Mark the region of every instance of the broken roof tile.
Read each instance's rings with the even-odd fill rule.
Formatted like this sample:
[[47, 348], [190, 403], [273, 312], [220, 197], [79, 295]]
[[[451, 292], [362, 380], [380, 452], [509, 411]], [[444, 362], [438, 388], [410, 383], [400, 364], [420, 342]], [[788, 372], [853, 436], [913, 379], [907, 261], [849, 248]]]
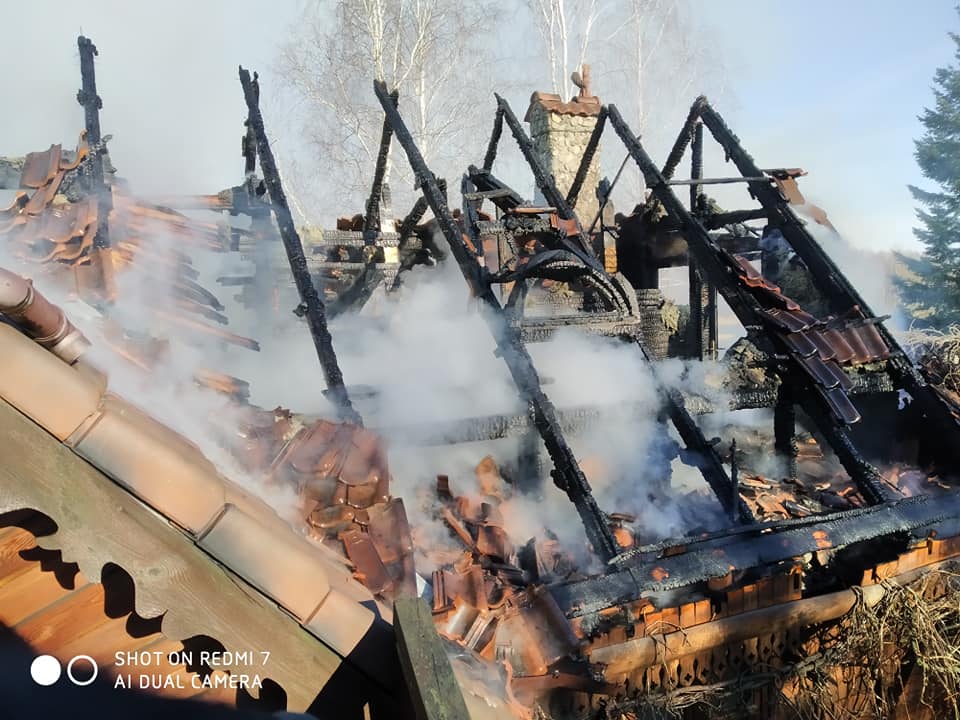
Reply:
[[60, 170], [60, 164], [62, 152], [62, 146], [54, 143], [48, 150], [28, 153], [25, 157], [20, 183], [21, 187], [28, 188], [40, 188], [46, 185]]

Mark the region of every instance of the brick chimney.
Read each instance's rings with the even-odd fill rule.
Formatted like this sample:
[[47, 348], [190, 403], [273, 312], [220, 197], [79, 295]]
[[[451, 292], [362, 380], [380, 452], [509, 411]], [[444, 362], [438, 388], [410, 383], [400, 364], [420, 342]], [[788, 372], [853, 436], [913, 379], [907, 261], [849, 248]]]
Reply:
[[[572, 184], [585, 149], [597, 121], [601, 106], [599, 99], [590, 94], [589, 79], [589, 65], [584, 65], [581, 73], [573, 73], [574, 83], [580, 88], [579, 94], [566, 103], [557, 94], [534, 92], [524, 120], [528, 122], [535, 151], [542, 165], [553, 174], [558, 188], [565, 196]], [[597, 213], [599, 206], [595, 192], [600, 179], [599, 170], [599, 148], [593, 158], [574, 209], [583, 225], [588, 227]]]

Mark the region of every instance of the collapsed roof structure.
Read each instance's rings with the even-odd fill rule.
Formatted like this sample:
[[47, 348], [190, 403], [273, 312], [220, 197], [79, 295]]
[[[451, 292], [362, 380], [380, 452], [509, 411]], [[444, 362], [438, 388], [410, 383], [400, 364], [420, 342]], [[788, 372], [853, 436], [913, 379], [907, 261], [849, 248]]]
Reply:
[[[255, 278], [224, 275], [222, 285], [241, 285], [254, 311], [291, 276], [337, 419], [319, 419], [250, 405], [245, 383], [214, 368], [195, 367], [196, 382], [224, 396], [217, 429], [221, 447], [254, 482], [297, 495], [294, 523], [235, 482], [193, 442], [110, 389], [83, 333], [17, 273], [0, 272], [0, 398], [5, 454], [2, 488], [5, 557], [0, 618], [37, 648], [67, 658], [87, 634], [105, 665], [116, 649], [164, 648], [168, 674], [257, 675], [239, 660], [208, 668], [177, 667], [168, 651], [202, 645], [273, 653], [259, 684], [184, 694], [309, 712], [434, 717], [633, 717], [667, 707], [697, 718], [716, 712], [762, 717], [814, 716], [809, 699], [854, 717], [878, 717], [945, 702], [915, 648], [879, 641], [886, 662], [879, 675], [863, 668], [842, 671], [850, 618], [901, 598], [896, 587], [920, 580], [931, 603], [958, 590], [946, 571], [960, 552], [960, 499], [953, 487], [960, 407], [917, 368], [810, 232], [810, 223], [830, 224], [798, 191], [796, 169], [761, 170], [705, 98], [697, 99], [663, 167], [657, 166], [618, 111], [591, 94], [586, 70], [576, 99], [535, 93], [526, 116], [533, 138], [500, 96], [483, 166], [468, 166], [461, 183], [462, 209], [449, 211], [445, 183], [427, 167], [388, 87], [374, 85], [384, 112], [382, 140], [366, 212], [306, 243], [293, 222], [259, 108], [258, 78], [239, 70], [248, 109], [244, 183], [216, 195], [148, 201], [135, 197], [112, 174], [100, 130], [92, 42], [79, 38], [86, 129], [73, 156], [59, 147], [4, 162], [6, 181], [21, 188], [0, 219], [0, 241], [33, 264], [36, 285], [73, 293], [97, 308], [98, 337], [143, 371], [159, 371], [168, 350], [162, 337], [123, 325], [117, 280], [139, 264], [163, 268], [174, 306], [152, 308], [168, 327], [256, 351], [258, 341], [225, 330], [224, 306], [193, 269], [190, 246], [254, 256]], [[520, 437], [512, 473], [488, 457], [477, 463], [475, 487], [457, 485], [438, 467], [435, 487], [420, 488], [448, 535], [442, 546], [420, 536], [393, 490], [388, 447], [365, 425], [341, 371], [327, 319], [362, 308], [377, 289], [401, 287], [405, 269], [445, 258], [445, 245], [478, 303], [527, 413], [459, 420], [442, 428], [443, 443]], [[676, 538], [655, 537], [629, 514], [601, 506], [584, 463], [567, 440], [606, 411], [602, 408], [556, 408], [528, 348], [568, 328], [620, 341], [653, 369], [669, 356], [712, 362], [718, 353], [719, 297], [747, 331], [722, 362], [731, 408], [711, 407], [665, 380], [657, 380], [657, 407], [638, 410], [672, 426], [685, 460], [699, 471], [725, 523]], [[543, 498], [547, 474], [576, 508], [593, 561], [533, 527], [520, 544], [505, 529], [504, 515], [513, 497]], [[600, 179], [596, 153], [608, 124], [642, 173], [649, 193], [628, 216], [610, 211], [610, 183]], [[713, 410], [772, 408], [772, 428], [756, 432], [756, 447], [727, 447], [704, 432], [702, 418]], [[410, 162], [423, 197], [391, 229], [383, 209], [385, 164], [394, 138]], [[520, 148], [539, 193], [531, 203], [492, 173], [505, 126]], [[688, 267], [689, 300], [683, 321], [669, 318], [657, 271], [675, 265]], [[760, 207], [725, 211], [705, 195], [710, 184], [743, 182]], [[703, 176], [704, 126], [741, 173], [729, 179]], [[249, 216], [248, 229], [189, 217], [196, 208]], [[759, 455], [781, 457], [783, 477], [751, 471]], [[673, 492], [653, 468], [636, 467], [634, 482]], [[692, 154], [690, 179], [673, 179], [687, 148]], [[432, 436], [432, 428], [404, 427], [412, 443]], [[679, 185], [691, 188], [687, 206], [674, 193]], [[553, 469], [544, 473], [541, 445]]]

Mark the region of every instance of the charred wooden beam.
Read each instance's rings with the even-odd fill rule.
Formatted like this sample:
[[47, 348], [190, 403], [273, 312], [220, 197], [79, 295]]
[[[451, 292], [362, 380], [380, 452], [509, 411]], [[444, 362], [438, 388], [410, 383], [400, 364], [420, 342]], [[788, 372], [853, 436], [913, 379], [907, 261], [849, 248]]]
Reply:
[[502, 108], [498, 107], [495, 116], [494, 124], [483, 163], [483, 169], [488, 172], [491, 171], [496, 157], [498, 146], [502, 133], [504, 112]]
[[589, 171], [590, 165], [599, 146], [599, 142], [605, 126], [606, 118], [606, 108], [602, 107], [598, 116], [593, 130], [586, 146], [578, 169], [567, 195], [566, 200], [569, 207], [575, 207], [583, 184]]
[[349, 287], [339, 294], [334, 301], [329, 304], [326, 309], [328, 316], [331, 320], [347, 312], [359, 312], [364, 306], [384, 279], [386, 273], [373, 262], [365, 263], [363, 268]]
[[478, 208], [482, 200], [471, 200], [470, 196], [475, 188], [468, 175], [464, 175], [461, 182], [461, 189], [463, 222], [468, 231], [476, 261], [480, 266], [486, 268], [482, 239], [472, 230], [478, 226]]
[[[741, 501], [740, 497], [739, 476], [736, 440], [733, 438], [730, 448], [730, 477], [731, 499], [731, 507], [737, 507]], [[738, 519], [734, 516], [734, 520]]]
[[694, 126], [694, 131], [691, 148], [691, 179], [695, 182], [691, 182], [690, 189], [690, 210], [696, 217], [699, 213], [700, 200], [703, 194], [702, 189], [702, 183], [697, 181], [701, 180], [703, 176], [703, 126], [702, 122], [696, 122]]
[[486, 169], [479, 169], [472, 165], [468, 167], [469, 180], [476, 187], [476, 191], [469, 194], [480, 196], [491, 200], [496, 207], [505, 212], [524, 205], [525, 199]]
[[[366, 245], [373, 245], [377, 234], [382, 230], [382, 222], [380, 210], [381, 201], [383, 194], [383, 186], [392, 138], [392, 127], [384, 120], [370, 196], [367, 201], [363, 230], [363, 237]], [[390, 94], [392, 102], [396, 105], [398, 101], [398, 92], [395, 88]]]
[[106, 248], [110, 246], [108, 217], [112, 209], [112, 196], [105, 182], [104, 161], [104, 139], [101, 134], [99, 111], [102, 107], [102, 101], [97, 93], [95, 71], [95, 58], [98, 54], [97, 48], [91, 40], [81, 35], [77, 39], [80, 58], [82, 87], [77, 96], [78, 103], [84, 108], [86, 137], [90, 150], [88, 165], [92, 192], [96, 194], [98, 202], [98, 225], [94, 243], [94, 248]]
[[602, 194], [600, 205], [596, 214], [587, 231], [588, 236], [592, 236], [598, 222], [601, 224], [601, 234], [606, 230], [602, 221], [602, 217], [613, 191], [617, 184], [630, 158], [629, 153], [624, 159], [614, 177], [613, 181], [606, 186]]
[[[421, 196], [416, 201], [410, 212], [404, 218], [401, 222], [398, 231], [401, 241], [412, 235], [428, 209], [428, 204], [425, 197]], [[446, 181], [442, 178], [437, 178], [437, 183], [442, 193], [446, 198]]]
[[[241, 144], [241, 154], [244, 159], [244, 183], [252, 200], [255, 191], [253, 186], [255, 177], [257, 152], [256, 147], [256, 139], [249, 118], [249, 111], [248, 116], [244, 121], [244, 125], [246, 129]], [[259, 95], [257, 95], [257, 102], [259, 102]], [[258, 88], [255, 92], [259, 93]]]
[[609, 608], [611, 597], [624, 604], [649, 593], [674, 589], [727, 575], [731, 565], [737, 568], [773, 567], [780, 563], [826, 547], [837, 548], [873, 541], [885, 543], [890, 536], [901, 538], [906, 551], [910, 535], [917, 538], [929, 537], [932, 530], [951, 528], [960, 516], [960, 493], [953, 492], [936, 499], [926, 496], [919, 496], [877, 506], [797, 519], [791, 519], [726, 529], [716, 533], [672, 540], [652, 547], [639, 547], [624, 552], [612, 564], [621, 570], [598, 577], [549, 586], [549, 590], [567, 617], [580, 617]]
[[78, 103], [84, 108], [86, 135], [86, 139], [91, 148], [98, 148], [93, 154], [97, 155], [91, 163], [91, 173], [95, 186], [99, 190], [104, 185], [104, 176], [102, 158], [102, 152], [99, 148], [102, 138], [99, 115], [99, 111], [102, 107], [102, 101], [97, 93], [95, 73], [95, 63], [94, 58], [99, 54], [92, 40], [83, 36], [78, 36], [78, 47], [80, 56], [82, 87], [77, 96]]
[[[764, 325], [763, 316], [755, 300], [734, 282], [726, 267], [720, 261], [721, 250], [703, 227], [680, 202], [636, 137], [623, 120], [615, 106], [609, 106], [609, 115], [611, 123], [646, 178], [648, 186], [667, 212], [678, 220], [688, 242], [689, 251], [707, 276], [708, 281], [715, 283], [729, 305], [744, 326], [758, 327]], [[832, 416], [824, 401], [804, 378], [804, 372], [794, 364], [792, 368], [781, 373], [787, 375], [786, 379], [796, 378], [803, 388], [798, 388], [798, 396], [803, 408], [814, 421], [868, 502], [884, 502], [886, 494], [876, 469], [860, 455], [844, 429]], [[773, 344], [768, 335], [753, 334], [754, 341], [772, 354], [782, 354], [789, 357], [788, 348]]]
[[[693, 140], [695, 131], [695, 126], [699, 117], [700, 111], [699, 104], [700, 100], [694, 103], [682, 128], [669, 154], [666, 162], [660, 174], [666, 180], [670, 180], [683, 157], [687, 148]], [[701, 98], [704, 103], [706, 98]]]
[[714, 178], [695, 178], [667, 181], [667, 185], [680, 186], [701, 186], [706, 185], [729, 184], [760, 182], [764, 181], [772, 183], [772, 179], [765, 176], [759, 176], [757, 177], [736, 177]]
[[818, 403], [804, 402], [800, 403], [836, 455], [841, 464], [858, 487], [859, 492], [869, 504], [874, 505], [890, 501], [898, 496], [884, 481], [880, 473], [859, 451], [851, 439], [846, 429], [831, 419], [828, 412], [824, 411]]
[[710, 214], [705, 217], [702, 222], [708, 230], [712, 230], [753, 220], [768, 219], [768, 211], [762, 208], [757, 209], [752, 209]]
[[294, 224], [265, 129], [259, 105], [258, 77], [255, 73], [252, 79], [248, 71], [240, 66], [239, 75], [249, 113], [249, 121], [255, 135], [261, 168], [295, 283], [299, 294], [330, 397], [334, 403], [342, 420], [362, 425], [362, 419], [351, 404], [336, 357], [326, 320], [324, 306], [310, 277], [301, 241]]
[[746, 525], [755, 522], [755, 517], [747, 504], [734, 489], [734, 482], [728, 477], [722, 461], [716, 449], [706, 438], [687, 409], [682, 394], [675, 389], [663, 387], [661, 394], [669, 417], [687, 449], [694, 452], [698, 458], [698, 468], [706, 481], [726, 512]]
[[[688, 277], [689, 327], [688, 338], [689, 344], [688, 357], [703, 360], [710, 345], [705, 339], [708, 332], [708, 323], [706, 315], [709, 310], [709, 284], [705, 283], [702, 276], [693, 260], [688, 259]], [[696, 179], [702, 177], [703, 165], [703, 134], [702, 123], [697, 122], [694, 127], [694, 133], [691, 150], [691, 177]], [[697, 215], [702, 195], [701, 186], [695, 184], [690, 186], [690, 209], [693, 214]]]
[[788, 384], [782, 382], [778, 388], [776, 405], [774, 409], [774, 435], [775, 439], [774, 448], [781, 456], [785, 458], [788, 465], [788, 476], [794, 479], [797, 475], [797, 460], [799, 449], [796, 440], [796, 416], [793, 395]]
[[[517, 336], [517, 332], [505, 322], [502, 309], [487, 280], [489, 273], [486, 268], [478, 264], [464, 241], [462, 232], [453, 218], [433, 174], [427, 166], [397, 109], [391, 104], [385, 85], [378, 80], [374, 85], [377, 96], [401, 146], [404, 150], [421, 188], [464, 276], [475, 296], [493, 311], [484, 314], [502, 357], [524, 400], [533, 408], [535, 423], [554, 465], [553, 480], [558, 487], [566, 492], [577, 510], [594, 551], [606, 561], [617, 555], [617, 544], [612, 532], [592, 493], [590, 486], [560, 428], [554, 406], [542, 389], [540, 380], [531, 357]], [[479, 239], [473, 238], [474, 245], [479, 244]]]

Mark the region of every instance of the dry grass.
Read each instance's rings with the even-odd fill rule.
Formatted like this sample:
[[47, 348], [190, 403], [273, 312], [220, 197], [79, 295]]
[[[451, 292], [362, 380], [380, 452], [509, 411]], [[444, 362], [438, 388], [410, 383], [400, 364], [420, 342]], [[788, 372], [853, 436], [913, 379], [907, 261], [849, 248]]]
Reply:
[[923, 708], [929, 708], [937, 720], [960, 717], [960, 574], [935, 570], [908, 586], [887, 583], [883, 599], [872, 608], [861, 602], [842, 620], [815, 630], [806, 646], [811, 650], [808, 656], [777, 668], [763, 667], [714, 685], [683, 688], [659, 696], [638, 698], [608, 709], [608, 718], [628, 710], [637, 718], [723, 718], [758, 717], [757, 698], [760, 693], [776, 699], [778, 717], [791, 720], [858, 720], [892, 718], [912, 672], [917, 684], [910, 697], [910, 717], [921, 717]]
[[903, 334], [902, 341], [907, 351], [913, 359], [937, 376], [937, 384], [954, 394], [960, 395], [960, 326], [954, 325], [944, 331], [930, 330], [910, 330]]

